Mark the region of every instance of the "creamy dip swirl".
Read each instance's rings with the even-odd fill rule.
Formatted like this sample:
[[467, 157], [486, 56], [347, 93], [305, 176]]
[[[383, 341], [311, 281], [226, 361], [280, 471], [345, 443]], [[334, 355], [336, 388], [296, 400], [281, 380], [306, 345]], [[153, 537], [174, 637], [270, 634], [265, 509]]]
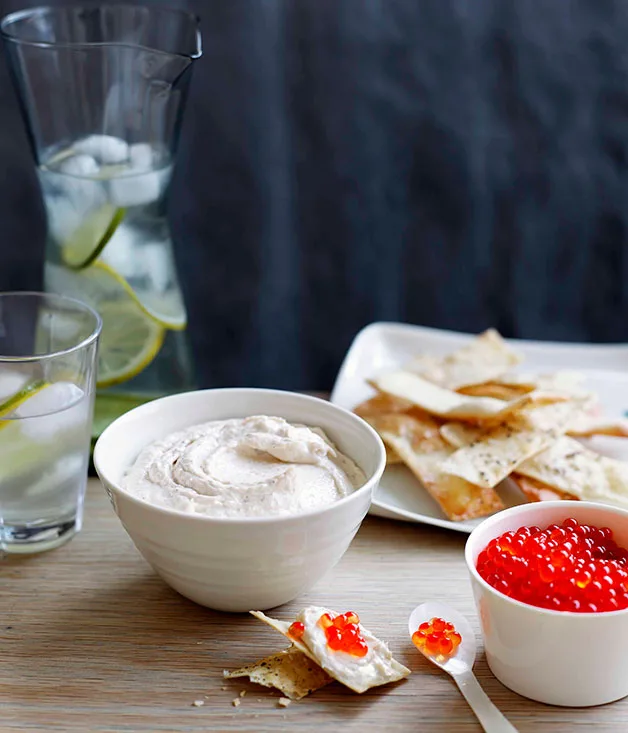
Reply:
[[207, 422], [170, 435], [145, 447], [123, 479], [122, 486], [127, 492], [152, 504], [180, 511], [219, 517], [252, 517], [296, 514], [328, 505], [348, 495], [365, 482], [366, 478], [360, 468], [349, 458], [338, 451], [321, 429], [291, 424], [279, 417], [254, 416], [246, 418]]

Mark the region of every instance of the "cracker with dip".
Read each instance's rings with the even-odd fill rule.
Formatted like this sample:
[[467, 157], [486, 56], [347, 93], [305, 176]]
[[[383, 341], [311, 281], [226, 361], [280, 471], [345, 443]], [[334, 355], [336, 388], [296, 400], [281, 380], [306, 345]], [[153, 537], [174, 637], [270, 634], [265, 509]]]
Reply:
[[368, 381], [377, 394], [353, 409], [379, 432], [387, 448], [387, 463], [404, 462], [449, 518], [456, 521], [484, 516], [504, 508], [496, 489], [504, 479], [512, 478], [529, 500], [562, 499], [584, 499], [628, 506], [628, 465], [587, 449], [575, 439], [603, 435], [628, 438], [628, 421], [608, 419], [599, 414], [597, 396], [583, 389], [584, 375], [571, 371], [536, 374], [511, 372], [522, 360], [492, 328], [452, 354], [439, 358], [429, 354], [418, 355], [400, 369], [376, 374]]
[[363, 693], [372, 688], [399, 681], [410, 675], [410, 670], [393, 658], [388, 646], [364, 627], [354, 613], [340, 614], [323, 607], [309, 606], [300, 611], [292, 623], [272, 618], [261, 612], [251, 611], [252, 615], [270, 626], [291, 641], [295, 648], [319, 666], [326, 674], [357, 693]]

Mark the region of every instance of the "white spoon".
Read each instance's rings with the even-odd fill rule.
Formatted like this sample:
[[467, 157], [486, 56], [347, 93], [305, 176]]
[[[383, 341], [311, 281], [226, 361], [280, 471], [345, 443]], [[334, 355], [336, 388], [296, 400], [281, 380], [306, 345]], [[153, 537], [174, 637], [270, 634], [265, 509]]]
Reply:
[[471, 626], [465, 617], [446, 604], [438, 601], [432, 601], [421, 605], [414, 609], [409, 618], [409, 632], [411, 637], [421, 623], [426, 622], [435, 617], [439, 617], [454, 624], [456, 631], [463, 637], [455, 656], [447, 658], [425, 655], [427, 659], [451, 675], [486, 733], [517, 733], [517, 729], [508, 721], [491, 701], [481, 687], [472, 670], [476, 654], [476, 644], [475, 635]]

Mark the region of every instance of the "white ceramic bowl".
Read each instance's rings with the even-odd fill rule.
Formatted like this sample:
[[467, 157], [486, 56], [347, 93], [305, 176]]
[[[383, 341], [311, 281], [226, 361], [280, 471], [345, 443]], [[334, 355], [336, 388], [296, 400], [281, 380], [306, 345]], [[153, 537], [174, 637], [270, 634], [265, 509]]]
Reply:
[[593, 503], [574, 501], [528, 503], [503, 511], [487, 519], [472, 532], [467, 542], [465, 554], [482, 628], [487, 661], [493, 673], [507, 687], [524, 696], [547, 704], [578, 707], [604, 704], [628, 696], [628, 610], [597, 614], [552, 611], [527, 605], [501, 594], [482, 579], [476, 569], [477, 556], [491, 540], [505, 532], [526, 525], [546, 527], [572, 516], [582, 523], [610, 527], [619, 546], [628, 547], [628, 511]]
[[[178, 592], [196, 602], [214, 609], [235, 612], [271, 608], [289, 601], [310, 588], [342, 558], [368, 510], [385, 465], [385, 451], [380, 438], [368, 424], [353, 414], [326, 401], [295, 393], [249, 388], [237, 388], [190, 392], [163, 398], [134, 409], [111, 424], [98, 440], [94, 452], [94, 464], [118, 517], [138, 549], [159, 575]], [[258, 414], [278, 416], [290, 421], [321, 427], [341, 451], [353, 459], [367, 475], [367, 482], [350, 495], [320, 510], [288, 517], [227, 519], [188, 514], [155, 506], [128, 494], [120, 486], [121, 477], [146, 445], [173, 432], [205, 421], [244, 417]]]

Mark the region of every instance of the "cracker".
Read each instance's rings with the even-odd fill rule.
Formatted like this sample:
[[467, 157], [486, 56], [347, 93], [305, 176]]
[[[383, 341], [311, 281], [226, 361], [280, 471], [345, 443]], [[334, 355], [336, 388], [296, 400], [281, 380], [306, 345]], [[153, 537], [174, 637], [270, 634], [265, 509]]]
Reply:
[[386, 459], [386, 465], [394, 465], [403, 463], [401, 458], [394, 448], [386, 444], [385, 443]]
[[583, 396], [554, 404], [540, 405], [530, 405], [511, 416], [501, 424], [488, 430], [460, 423], [451, 423], [441, 426], [441, 434], [449, 444], [459, 449], [443, 464], [443, 470], [478, 485], [486, 487], [495, 486], [516, 470], [520, 464], [552, 444], [558, 437], [566, 432], [576, 417], [582, 414], [588, 398]]
[[470, 385], [486, 382], [507, 372], [521, 361], [521, 357], [511, 349], [494, 329], [489, 329], [475, 338], [463, 347], [441, 359], [437, 364], [421, 370], [420, 374], [424, 379], [447, 389], [455, 390]]
[[559, 491], [577, 496], [579, 499], [613, 504], [628, 508], [628, 463], [600, 455], [586, 448], [575, 439], [564, 436], [556, 440], [551, 446], [535, 456], [525, 461], [518, 467], [517, 472]]
[[473, 442], [458, 449], [442, 463], [441, 470], [448, 474], [454, 475], [482, 488], [493, 488], [510, 475], [522, 462], [541, 451], [553, 441], [552, 432], [524, 428], [511, 422], [507, 422], [482, 433]]
[[591, 437], [597, 435], [601, 435], [624, 438], [628, 437], [628, 420], [622, 419], [613, 420], [590, 416], [581, 414], [575, 418], [569, 427], [568, 434], [575, 437]]
[[[311, 660], [323, 668], [326, 673], [355, 692], [362, 693], [373, 687], [398, 681], [410, 675], [410, 670], [392, 658], [387, 646], [372, 634], [361, 624], [359, 626], [361, 635], [365, 638], [371, 650], [377, 649], [379, 654], [385, 651], [386, 656], [377, 658], [384, 660], [389, 668], [385, 680], [373, 683], [352, 679], [350, 675], [343, 674], [343, 665], [336, 665], [333, 669], [325, 666], [325, 660], [316, 658], [316, 656], [303, 641], [291, 639], [288, 632], [290, 624], [286, 622], [270, 617], [261, 612], [251, 611], [252, 615], [264, 622], [291, 640], [295, 647]], [[317, 610], [315, 607], [309, 607], [300, 613], [305, 614]], [[328, 612], [334, 616], [339, 615], [328, 609], [321, 608], [320, 612]], [[382, 661], [378, 665], [382, 668]]]
[[456, 390], [462, 394], [489, 397], [510, 401], [533, 391], [559, 392], [574, 397], [580, 397], [582, 394], [581, 390], [584, 379], [584, 375], [578, 372], [568, 371], [558, 371], [556, 372], [536, 375], [526, 374], [516, 374], [504, 375], [493, 380], [482, 383], [470, 385]]
[[[502, 423], [509, 425], [516, 430], [550, 431], [556, 438], [560, 434], [569, 432], [574, 421], [582, 420], [582, 413], [587, 407], [587, 400], [573, 399], [566, 399], [565, 401], [551, 404], [531, 404], [519, 411]], [[453, 448], [462, 448], [478, 441], [487, 429], [480, 425], [457, 421], [453, 421], [442, 424], [440, 430], [442, 436]]]
[[489, 397], [477, 397], [464, 395], [435, 385], [419, 376], [402, 371], [398, 371], [382, 375], [372, 380], [373, 386], [389, 395], [407, 400], [428, 413], [445, 418], [473, 421], [501, 421], [509, 415], [521, 410], [532, 404], [549, 404], [566, 400], [565, 394], [534, 391], [509, 402]]
[[369, 423], [380, 435], [385, 443], [394, 447], [397, 437], [402, 438], [409, 443], [414, 451], [420, 453], [432, 453], [445, 447], [439, 431], [439, 423], [428, 415], [394, 414], [373, 416], [369, 419]]
[[555, 372], [535, 374], [529, 374], [523, 373], [504, 375], [493, 380], [495, 383], [512, 388], [525, 389], [529, 391], [538, 390], [547, 390], [551, 391], [555, 390], [578, 394], [585, 380], [585, 375], [577, 371], [565, 370], [560, 370]]
[[231, 671], [224, 671], [224, 677], [230, 679], [234, 678], [247, 677], [253, 682], [262, 686], [276, 688], [292, 700], [298, 700], [334, 681], [324, 670], [294, 646], [275, 654], [267, 657], [253, 664]]
[[533, 427], [543, 430], [551, 430], [562, 433], [569, 432], [574, 424], [580, 420], [582, 416], [590, 410], [595, 399], [594, 396], [584, 394], [578, 397], [573, 397], [561, 403], [534, 406], [523, 413], [525, 420]]
[[[386, 454], [386, 465], [393, 465], [403, 463], [403, 461], [393, 446], [387, 442], [378, 429], [378, 425], [382, 425], [388, 420], [389, 416], [381, 414], [383, 415], [375, 415], [365, 416], [364, 419], [379, 433], [383, 440]], [[404, 414], [402, 413], [391, 413], [391, 417], [397, 414]]]
[[542, 483], [534, 479], [514, 473], [511, 478], [530, 502], [544, 501], [569, 500], [578, 500], [577, 496], [568, 493]]
[[413, 407], [413, 402], [382, 393], [378, 394], [366, 401], [361, 403], [353, 409], [354, 413], [365, 419], [371, 416], [401, 412], [405, 412], [409, 410]]
[[497, 382], [486, 382], [482, 384], [472, 385], [458, 389], [458, 393], [470, 396], [484, 397], [488, 397], [505, 401], [510, 401], [518, 398], [531, 391], [526, 387], [521, 387], [501, 384]]
[[[384, 414], [401, 413], [411, 410], [413, 406], [411, 402], [390, 396], [383, 393], [378, 393], [377, 395], [358, 405], [354, 410], [355, 414], [370, 422], [369, 418], [379, 416]], [[402, 462], [401, 458], [391, 446], [385, 444], [386, 454], [386, 464], [389, 465], [397, 464]]]
[[439, 431], [444, 440], [453, 448], [456, 449], [467, 446], [476, 441], [483, 431], [482, 428], [472, 424], [460, 422], [447, 422], [440, 426]]
[[462, 479], [443, 472], [442, 465], [453, 452], [453, 448], [441, 436], [438, 423], [427, 416], [422, 419], [414, 416], [400, 414], [380, 417], [372, 423], [387, 445], [391, 445], [433, 498], [437, 501], [445, 515], [450, 519], [456, 521], [484, 516], [504, 508], [502, 501], [492, 488], [486, 489], [470, 483]]

